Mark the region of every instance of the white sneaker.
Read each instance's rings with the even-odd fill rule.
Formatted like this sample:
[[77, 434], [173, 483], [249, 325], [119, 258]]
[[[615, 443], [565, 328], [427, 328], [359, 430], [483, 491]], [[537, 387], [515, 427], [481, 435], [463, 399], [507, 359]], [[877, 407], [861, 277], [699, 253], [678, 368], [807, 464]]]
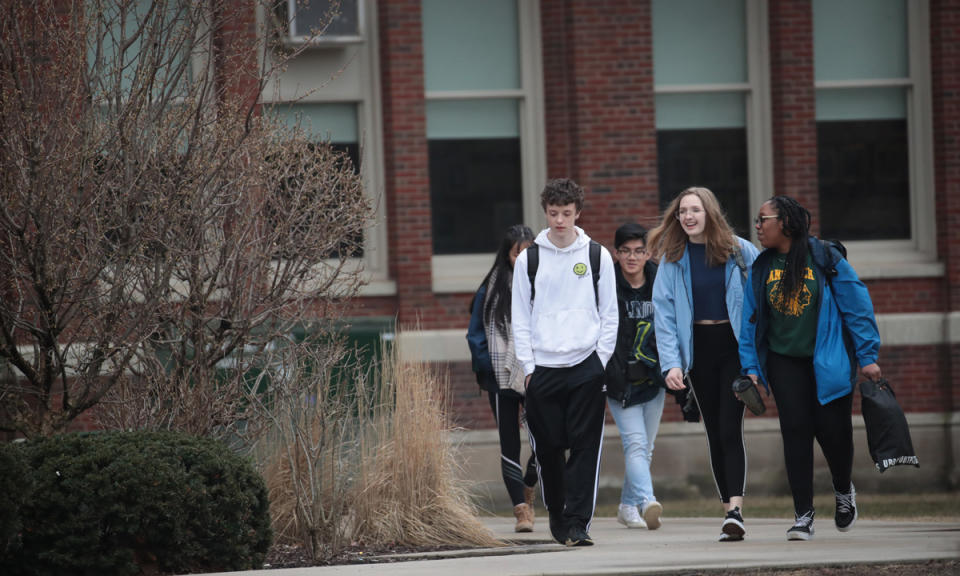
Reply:
[[641, 509], [641, 515], [649, 530], [657, 530], [661, 525], [661, 516], [663, 508], [661, 504], [654, 500], [655, 501], [646, 502]]
[[619, 506], [617, 517], [617, 521], [628, 528], [646, 528], [647, 524], [640, 515], [636, 506], [621, 504]]

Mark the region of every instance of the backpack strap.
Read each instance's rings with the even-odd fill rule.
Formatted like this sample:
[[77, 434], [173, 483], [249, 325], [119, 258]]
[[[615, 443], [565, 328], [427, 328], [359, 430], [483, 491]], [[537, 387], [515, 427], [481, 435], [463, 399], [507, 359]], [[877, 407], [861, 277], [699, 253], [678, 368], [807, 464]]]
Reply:
[[824, 269], [826, 273], [828, 281], [838, 274], [837, 268], [837, 263], [841, 260], [846, 258], [846, 248], [838, 241], [825, 240], [820, 239], [821, 246], [825, 255], [825, 264]]
[[[591, 239], [589, 247], [589, 256], [596, 304], [599, 310], [599, 301], [598, 288], [600, 272], [601, 252], [601, 245]], [[532, 304], [535, 296], [535, 279], [539, 264], [539, 246], [535, 243], [527, 247], [527, 272], [531, 289], [531, 295], [530, 299]]]
[[599, 299], [598, 288], [600, 272], [601, 250], [601, 245], [591, 239], [589, 249], [589, 255], [595, 298], [595, 303], [599, 311]]
[[742, 277], [743, 283], [745, 284], [748, 276], [748, 272], [743, 255], [739, 240], [735, 238], [733, 253], [734, 258], [737, 265], [740, 270]]
[[527, 256], [527, 270], [530, 286], [530, 302], [533, 302], [535, 295], [535, 279], [539, 263], [539, 247], [535, 242], [526, 248]]

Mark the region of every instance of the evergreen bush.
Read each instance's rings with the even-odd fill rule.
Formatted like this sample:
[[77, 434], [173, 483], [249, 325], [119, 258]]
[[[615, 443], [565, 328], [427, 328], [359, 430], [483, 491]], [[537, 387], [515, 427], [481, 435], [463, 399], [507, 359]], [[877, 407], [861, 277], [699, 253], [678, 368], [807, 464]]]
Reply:
[[[0, 572], [28, 574], [136, 574], [145, 569], [167, 572], [228, 571], [261, 567], [271, 539], [267, 493], [261, 478], [250, 463], [217, 441], [171, 432], [106, 432], [57, 436], [12, 446], [22, 451], [32, 482], [20, 509], [20, 546], [0, 562]], [[8, 481], [6, 468], [0, 470], [0, 484]]]

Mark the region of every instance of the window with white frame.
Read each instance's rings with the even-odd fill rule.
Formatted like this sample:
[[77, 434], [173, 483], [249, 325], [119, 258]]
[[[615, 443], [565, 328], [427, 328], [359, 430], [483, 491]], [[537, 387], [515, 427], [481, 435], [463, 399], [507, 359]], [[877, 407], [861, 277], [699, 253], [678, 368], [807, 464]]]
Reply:
[[918, 6], [927, 3], [902, 0], [814, 0], [813, 7], [820, 227], [823, 235], [848, 240], [897, 240], [914, 244], [918, 236], [918, 211], [925, 211], [918, 199], [924, 195], [920, 179], [923, 163], [911, 159], [911, 140], [922, 146], [924, 134], [915, 130], [922, 121], [921, 101], [925, 97], [921, 71], [913, 69], [911, 53], [922, 40], [911, 28], [911, 21], [919, 18]]
[[[354, 41], [307, 48], [286, 64], [283, 70], [264, 87], [263, 96], [265, 111], [276, 114], [291, 124], [296, 123], [320, 140], [328, 142], [337, 150], [344, 152], [361, 175], [366, 195], [372, 205], [377, 207], [375, 225], [364, 232], [363, 248], [352, 253], [366, 273], [369, 281], [363, 288], [363, 295], [378, 295], [394, 293], [395, 285], [388, 277], [386, 224], [381, 203], [383, 187], [383, 147], [381, 122], [376, 0], [357, 0], [340, 5], [356, 12], [361, 21], [349, 25], [363, 32]], [[295, 2], [295, 10], [330, 4]]]
[[[357, 104], [352, 102], [342, 103], [304, 103], [274, 104], [267, 112], [275, 115], [291, 127], [299, 127], [312, 137], [315, 141], [328, 143], [331, 148], [342, 156], [338, 163], [348, 163], [355, 173], [360, 173], [361, 163], [357, 117]], [[363, 257], [363, 239], [359, 237], [349, 239], [342, 244], [340, 251], [357, 258]], [[283, 182], [277, 192], [283, 194]]]
[[739, 235], [750, 237], [749, 217], [771, 189], [772, 176], [762, 151], [769, 148], [769, 112], [765, 110], [767, 90], [763, 88], [766, 77], [762, 27], [766, 25], [765, 2], [752, 0], [654, 0], [652, 4], [654, 71], [659, 186], [661, 208], [688, 186], [705, 186], [715, 193]]
[[536, 197], [546, 177], [543, 151], [538, 2], [534, 0], [421, 0], [422, 14], [426, 115], [429, 156], [434, 263], [434, 290], [441, 291], [473, 290], [479, 280], [476, 271], [489, 265], [489, 254], [495, 251], [502, 232], [512, 224], [536, 221]]
[[294, 42], [308, 41], [319, 44], [362, 41], [364, 33], [363, 20], [363, 0], [287, 0], [286, 5], [278, 4], [278, 10], [286, 9], [285, 17], [288, 23], [289, 39]]
[[[86, 39], [87, 71], [93, 90], [92, 98], [99, 107], [129, 99], [134, 91], [145, 91], [152, 103], [161, 106], [168, 106], [189, 95], [193, 87], [194, 74], [202, 71], [208, 55], [203, 53], [203, 46], [194, 35], [202, 33], [205, 11], [188, 2], [176, 1], [155, 4], [148, 0], [136, 0], [132, 2], [105, 3], [89, 7], [89, 33]], [[155, 63], [145, 75], [143, 69], [148, 63]]]

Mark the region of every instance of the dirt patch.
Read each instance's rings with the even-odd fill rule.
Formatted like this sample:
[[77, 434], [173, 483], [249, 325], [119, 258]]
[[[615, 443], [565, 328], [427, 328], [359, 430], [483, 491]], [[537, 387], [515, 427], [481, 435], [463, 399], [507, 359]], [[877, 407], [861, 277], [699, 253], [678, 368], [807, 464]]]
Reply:
[[462, 550], [462, 548], [446, 546], [424, 547], [415, 547], [398, 545], [394, 544], [378, 547], [355, 545], [346, 548], [340, 553], [330, 558], [317, 562], [312, 561], [307, 550], [301, 546], [283, 545], [275, 545], [270, 548], [263, 567], [271, 569], [360, 564], [390, 563], [409, 560], [414, 558], [397, 557], [397, 555], [436, 552], [455, 550]]

